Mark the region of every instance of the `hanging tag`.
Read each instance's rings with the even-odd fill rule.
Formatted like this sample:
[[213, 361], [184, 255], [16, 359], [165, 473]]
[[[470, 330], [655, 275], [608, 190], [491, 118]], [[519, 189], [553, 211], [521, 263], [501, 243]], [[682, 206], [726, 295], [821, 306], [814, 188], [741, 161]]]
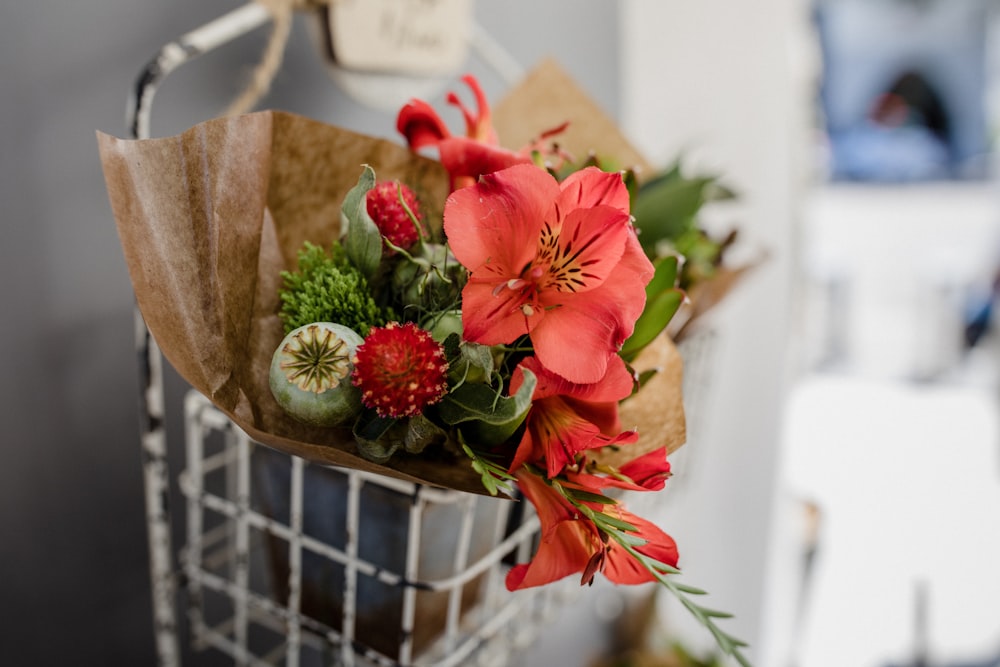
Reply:
[[432, 76], [453, 73], [461, 67], [466, 55], [470, 37], [472, 13], [470, 0], [336, 0], [329, 5], [326, 28], [329, 52], [334, 64], [348, 70]]

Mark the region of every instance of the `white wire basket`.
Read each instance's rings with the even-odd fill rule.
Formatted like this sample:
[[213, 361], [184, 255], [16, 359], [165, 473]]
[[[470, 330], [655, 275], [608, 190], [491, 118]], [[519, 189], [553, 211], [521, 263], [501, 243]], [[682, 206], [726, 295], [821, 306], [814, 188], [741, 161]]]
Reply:
[[213, 648], [232, 656], [240, 665], [413, 665], [443, 667], [458, 665], [507, 665], [508, 657], [530, 644], [540, 628], [579, 587], [578, 582], [510, 593], [503, 581], [509, 563], [529, 560], [538, 534], [538, 521], [529, 504], [428, 487], [364, 472], [318, 466], [255, 444], [202, 396], [192, 390], [186, 399], [186, 464], [179, 481], [186, 506], [186, 543], [180, 553], [191, 639], [195, 648]]
[[[179, 553], [190, 639], [195, 649], [214, 649], [233, 657], [240, 666], [309, 665], [449, 667], [460, 665], [500, 666], [516, 664], [516, 653], [531, 646], [541, 630], [581, 591], [574, 577], [540, 588], [510, 593], [503, 581], [510, 564], [529, 560], [537, 544], [540, 524], [531, 504], [429, 487], [365, 472], [315, 465], [255, 443], [197, 391], [188, 391], [185, 404], [186, 464], [178, 479], [185, 506], [186, 542]], [[684, 339], [686, 413], [701, 415], [705, 395], [687, 388], [710, 386], [716, 336], [710, 327]], [[653, 504], [646, 494], [630, 494], [630, 502]]]

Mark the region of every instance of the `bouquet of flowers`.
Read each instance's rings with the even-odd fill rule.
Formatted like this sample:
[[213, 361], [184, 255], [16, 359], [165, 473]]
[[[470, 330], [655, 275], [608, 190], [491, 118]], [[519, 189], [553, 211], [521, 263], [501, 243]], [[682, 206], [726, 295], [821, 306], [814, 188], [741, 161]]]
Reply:
[[[474, 77], [463, 78], [476, 100], [472, 109], [453, 93], [447, 98], [464, 116], [465, 132], [453, 134], [432, 106], [415, 99], [400, 110], [397, 125], [407, 148], [286, 114], [269, 112], [207, 122], [176, 139], [127, 142], [100, 136], [105, 172], [140, 309], [154, 337], [182, 375], [256, 440], [314, 461], [352, 466], [467, 491], [513, 495], [516, 487], [538, 512], [542, 534], [534, 557], [509, 569], [505, 583], [512, 592], [576, 575], [587, 585], [599, 574], [618, 584], [661, 583], [712, 632], [721, 649], [746, 665], [740, 642], [716, 625], [724, 615], [694, 601], [704, 592], [676, 581], [678, 553], [674, 540], [655, 524], [626, 510], [620, 491], [656, 492], [671, 476], [666, 454], [684, 442], [678, 357], [667, 330], [691, 288], [717, 266], [727, 242], [715, 243], [696, 230], [692, 216], [657, 221], [655, 199], [677, 184], [692, 185], [676, 168], [645, 184], [598, 153], [577, 160], [561, 142], [566, 123], [544, 129], [517, 151], [500, 146], [488, 102]], [[715, 181], [696, 182], [698, 206]]]

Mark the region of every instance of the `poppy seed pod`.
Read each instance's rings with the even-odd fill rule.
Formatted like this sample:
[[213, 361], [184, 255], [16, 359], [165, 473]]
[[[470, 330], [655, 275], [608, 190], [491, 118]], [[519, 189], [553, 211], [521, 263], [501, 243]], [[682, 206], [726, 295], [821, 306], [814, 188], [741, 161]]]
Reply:
[[288, 415], [303, 423], [327, 427], [341, 424], [357, 415], [361, 409], [360, 391], [351, 384], [350, 376], [353, 370], [352, 357], [363, 339], [350, 328], [334, 323], [318, 322], [305, 325], [290, 332], [276, 349], [271, 361], [269, 383], [275, 399]]

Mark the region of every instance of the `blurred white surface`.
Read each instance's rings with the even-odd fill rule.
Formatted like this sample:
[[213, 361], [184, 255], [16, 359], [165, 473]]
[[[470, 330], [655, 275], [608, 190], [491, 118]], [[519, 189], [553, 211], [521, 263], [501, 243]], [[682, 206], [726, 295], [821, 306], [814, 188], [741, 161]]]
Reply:
[[827, 304], [825, 313], [813, 313], [812, 329], [806, 331], [807, 344], [825, 344], [828, 348], [812, 354], [840, 356], [834, 360], [838, 368], [869, 377], [923, 379], [939, 374], [959, 361], [964, 303], [978, 287], [989, 286], [1000, 260], [1000, 191], [992, 181], [975, 182], [948, 182], [894, 186], [840, 184], [817, 189], [806, 199], [802, 250], [805, 275], [814, 292], [807, 305]]
[[[982, 664], [1000, 652], [1000, 578], [995, 565], [1000, 562], [1000, 381], [1000, 341], [994, 331], [970, 351], [963, 346], [964, 315], [971, 295], [992, 280], [1000, 253], [1000, 200], [993, 182], [886, 187], [846, 185], [819, 190], [808, 202], [803, 251], [807, 288], [804, 345], [815, 347], [805, 356], [814, 366], [791, 390], [785, 412], [781, 485], [786, 497], [817, 504], [821, 513], [818, 548], [800, 614], [792, 664], [802, 667], [916, 665], [922, 651], [931, 665]], [[924, 612], [917, 610], [920, 588], [924, 593]]]
[[[976, 386], [908, 385], [846, 377], [816, 376], [800, 384], [788, 404], [786, 477], [793, 492], [818, 504], [822, 514], [819, 547], [801, 640], [801, 665], [810, 667], [906, 664], [921, 641], [925, 641], [934, 664], [993, 655], [1000, 646], [1000, 580], [995, 567], [1000, 561], [1000, 450], [995, 393]], [[927, 585], [926, 636], [914, 621], [917, 585]]]

